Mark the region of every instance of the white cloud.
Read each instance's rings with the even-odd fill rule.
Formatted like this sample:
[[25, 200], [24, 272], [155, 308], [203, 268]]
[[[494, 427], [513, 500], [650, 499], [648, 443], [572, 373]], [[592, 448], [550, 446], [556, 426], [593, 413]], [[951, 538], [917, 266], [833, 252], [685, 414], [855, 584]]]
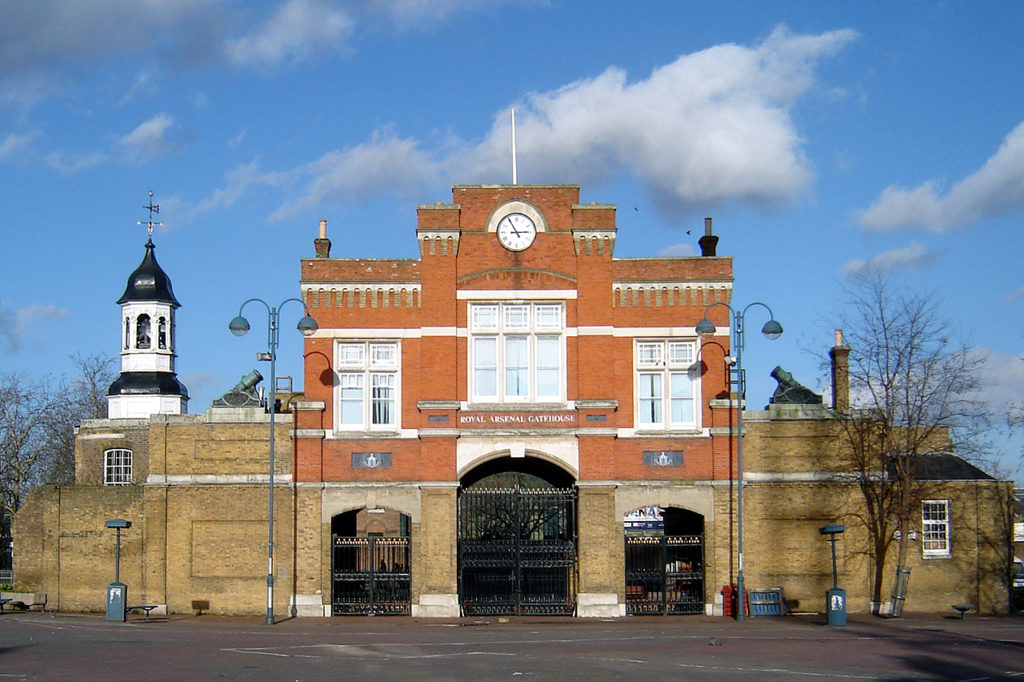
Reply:
[[920, 266], [929, 262], [934, 258], [934, 254], [928, 251], [926, 247], [916, 241], [903, 248], [884, 252], [866, 260], [852, 260], [843, 267], [843, 273], [848, 277], [856, 275], [867, 270], [872, 269], [882, 272]]
[[[727, 43], [685, 56], [655, 70], [647, 79], [630, 83], [621, 69], [610, 68], [595, 78], [572, 83], [556, 91], [531, 95], [523, 108], [516, 108], [519, 177], [533, 183], [566, 178], [592, 185], [612, 178], [626, 168], [644, 182], [661, 210], [672, 213], [729, 199], [765, 204], [789, 199], [807, 187], [813, 177], [790, 112], [797, 99], [813, 85], [813, 68], [822, 57], [834, 53], [856, 36], [848, 29], [814, 36], [795, 35], [780, 27], [754, 48]], [[464, 168], [488, 182], [506, 177], [508, 162], [508, 115], [499, 114], [485, 143], [470, 151]]]
[[0, 159], [12, 158], [29, 150], [32, 140], [39, 135], [35, 133], [20, 134], [22, 135], [11, 134], [7, 135], [0, 143]]
[[[721, 45], [682, 57], [654, 71], [647, 79], [630, 83], [621, 69], [610, 68], [595, 78], [575, 82], [550, 92], [533, 94], [516, 110], [519, 182], [534, 183], [554, 181], [598, 185], [628, 171], [642, 180], [662, 213], [676, 215], [717, 202], [736, 201], [764, 204], [789, 200], [807, 187], [813, 176], [789, 112], [798, 98], [814, 85], [813, 70], [817, 62], [855, 38], [854, 31], [844, 30], [815, 35], [795, 35], [780, 27], [758, 46]], [[434, 151], [422, 151], [418, 141], [377, 132], [371, 141], [345, 151], [331, 151], [306, 166], [285, 172], [308, 184], [300, 199], [289, 200], [275, 215], [281, 217], [317, 202], [339, 198], [366, 200], [382, 192], [409, 194], [445, 177], [464, 182], [507, 182], [510, 178], [509, 111], [496, 114], [489, 134], [478, 144], [444, 142]]]
[[893, 186], [886, 188], [881, 195], [860, 217], [861, 224], [871, 232], [907, 228], [921, 228], [937, 232], [945, 232], [970, 225], [976, 221], [1024, 209], [1024, 123], [1020, 123], [1008, 134], [997, 151], [980, 169], [958, 182], [943, 197], [931, 179], [912, 189]]
[[306, 207], [319, 205], [323, 202], [342, 199], [364, 201], [380, 194], [382, 190], [398, 196], [415, 195], [422, 187], [434, 184], [439, 179], [440, 167], [428, 153], [421, 151], [414, 140], [398, 138], [387, 131], [376, 131], [370, 141], [346, 150], [328, 152], [319, 159], [290, 173], [296, 180], [309, 183], [304, 196], [283, 206], [273, 214], [272, 218], [285, 218]]
[[232, 206], [244, 196], [250, 189], [262, 186], [278, 186], [283, 184], [286, 176], [278, 173], [265, 173], [260, 170], [258, 158], [247, 164], [234, 168], [225, 175], [226, 186], [197, 203], [192, 210], [193, 214]]
[[354, 28], [354, 21], [346, 11], [333, 8], [327, 3], [317, 0], [289, 0], [253, 32], [229, 42], [226, 49], [228, 57], [234, 62], [242, 65], [275, 63], [285, 59], [301, 59], [318, 49], [327, 46], [337, 49], [343, 49]]
[[30, 2], [0, 2], [0, 79], [56, 70], [68, 65], [81, 66], [119, 53], [144, 52], [158, 46], [187, 45], [192, 53], [203, 50], [217, 32], [212, 29], [223, 22], [221, 4], [215, 0], [148, 0], [141, 2], [130, 0], [34, 0]]
[[[81, 152], [53, 151], [42, 156], [43, 160], [52, 168], [64, 174], [73, 174], [106, 162], [113, 156], [119, 156], [128, 161], [141, 161], [166, 154], [174, 150], [183, 143], [183, 137], [173, 117], [165, 113], [161, 113], [140, 124], [128, 134], [113, 139], [112, 149], [107, 151]], [[2, 142], [0, 143], [0, 158], [4, 158]]]
[[696, 250], [691, 244], [675, 244], [663, 248], [657, 253], [661, 257], [687, 257], [696, 255]]
[[1024, 393], [1024, 356], [1001, 354], [984, 347], [978, 347], [972, 350], [983, 360], [979, 376], [980, 382], [983, 387], [982, 396], [996, 414], [1005, 414], [1011, 405], [1021, 404], [1021, 397]]
[[128, 91], [122, 99], [120, 104], [124, 105], [134, 101], [138, 98], [154, 94], [157, 90], [154, 80], [154, 74], [152, 70], [145, 70], [137, 74], [131, 86]]
[[18, 352], [21, 348], [23, 339], [32, 331], [36, 322], [42, 320], [51, 320], [63, 318], [69, 314], [69, 310], [53, 305], [40, 306], [34, 305], [18, 310], [10, 310], [0, 305], [0, 337], [4, 342], [7, 352], [11, 354]]
[[446, 20], [453, 15], [496, 6], [513, 0], [367, 0], [365, 7], [370, 14], [384, 14], [396, 28], [402, 30], [431, 27]]
[[194, 396], [205, 390], [207, 386], [216, 386], [216, 382], [222, 381], [221, 375], [215, 372], [210, 372], [206, 373], [191, 373], [182, 377], [183, 382], [189, 389], [192, 395]]
[[118, 139], [119, 146], [129, 159], [147, 159], [162, 155], [173, 149], [176, 143], [172, 138], [171, 134], [175, 129], [175, 118], [167, 113], [160, 113], [137, 126], [133, 131]]
[[[219, 0], [13, 0], [0, 3], [0, 104], [27, 108], [64, 91], [83, 74], [119, 55], [134, 55], [163, 67], [168, 62], [207, 64], [226, 59], [239, 65], [265, 65], [287, 60], [299, 60], [325, 50], [345, 52], [356, 25], [356, 14], [360, 20], [383, 15], [394, 28], [431, 27], [457, 13], [491, 8], [499, 0], [285, 0], [277, 2], [242, 3]], [[123, 100], [130, 101], [148, 89], [146, 76], [134, 83]]]
[[1003, 303], [1010, 303], [1014, 302], [1018, 300], [1024, 299], [1024, 285], [1015, 291], [1003, 298]]
[[104, 162], [108, 159], [107, 155], [101, 152], [97, 152], [86, 154], [71, 156], [63, 152], [58, 151], [46, 155], [45, 160], [48, 165], [52, 168], [63, 174], [73, 174], [92, 167]]

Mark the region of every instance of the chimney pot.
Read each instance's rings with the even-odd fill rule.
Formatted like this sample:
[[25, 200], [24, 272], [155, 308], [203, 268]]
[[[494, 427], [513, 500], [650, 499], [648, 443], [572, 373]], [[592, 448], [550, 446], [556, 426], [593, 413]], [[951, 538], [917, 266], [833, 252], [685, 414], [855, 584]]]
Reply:
[[317, 258], [328, 258], [330, 254], [331, 242], [326, 236], [326, 227], [327, 223], [326, 219], [320, 219], [319, 224], [319, 236], [314, 241], [315, 252]]
[[712, 217], [705, 217], [705, 234], [698, 241], [701, 251], [701, 257], [716, 257], [716, 248], [718, 241], [718, 237], [712, 234]]
[[835, 345], [830, 351], [832, 382], [832, 406], [834, 410], [844, 411], [850, 408], [849, 356], [851, 349], [843, 344], [843, 331], [838, 328], [835, 332]]

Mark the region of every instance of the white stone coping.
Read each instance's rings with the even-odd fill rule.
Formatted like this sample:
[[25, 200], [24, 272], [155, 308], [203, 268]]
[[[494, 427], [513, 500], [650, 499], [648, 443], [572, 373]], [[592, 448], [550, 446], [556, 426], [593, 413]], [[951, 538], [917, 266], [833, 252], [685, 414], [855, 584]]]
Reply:
[[[151, 474], [147, 477], [146, 485], [161, 485], [180, 486], [203, 485], [268, 485], [270, 478], [268, 473], [260, 474], [192, 474], [186, 475], [164, 474]], [[285, 485], [292, 483], [292, 474], [274, 473], [275, 485]]]

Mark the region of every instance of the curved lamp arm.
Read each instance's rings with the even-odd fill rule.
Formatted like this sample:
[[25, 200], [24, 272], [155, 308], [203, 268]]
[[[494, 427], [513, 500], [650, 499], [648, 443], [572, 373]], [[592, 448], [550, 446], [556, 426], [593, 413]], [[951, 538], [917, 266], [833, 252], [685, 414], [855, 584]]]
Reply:
[[318, 324], [312, 316], [304, 302], [300, 298], [291, 297], [283, 301], [275, 308], [271, 307], [267, 302], [259, 298], [251, 298], [245, 301], [240, 307], [238, 315], [229, 322], [229, 329], [235, 336], [244, 336], [251, 328], [249, 322], [242, 314], [244, 307], [251, 302], [260, 302], [267, 310], [269, 318], [269, 325], [268, 336], [272, 343], [274, 339], [274, 333], [277, 329], [277, 319], [281, 308], [286, 304], [293, 301], [303, 305], [304, 316], [299, 321], [296, 328], [305, 336], [310, 336], [318, 330]]

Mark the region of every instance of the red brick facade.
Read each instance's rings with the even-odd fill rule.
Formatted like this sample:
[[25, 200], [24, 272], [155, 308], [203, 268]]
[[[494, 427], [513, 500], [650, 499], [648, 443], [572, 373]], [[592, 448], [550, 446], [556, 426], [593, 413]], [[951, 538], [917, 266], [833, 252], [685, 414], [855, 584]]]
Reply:
[[[297, 417], [295, 474], [297, 481], [456, 481], [475, 462], [458, 462], [456, 444], [484, 433], [514, 441], [526, 439], [531, 455], [546, 456], [530, 447], [529, 439], [547, 434], [574, 441], [579, 465], [558, 461], [580, 481], [635, 480], [702, 480], [730, 478], [730, 409], [712, 409], [708, 399], [727, 395], [723, 353], [728, 353], [727, 318], [713, 308], [710, 316], [723, 331], [701, 354], [697, 427], [682, 431], [637, 429], [634, 357], [636, 339], [697, 339], [694, 328], [712, 302], [729, 302], [732, 284], [732, 259], [725, 257], [615, 259], [616, 213], [614, 205], [580, 205], [578, 185], [514, 186], [455, 186], [452, 203], [417, 207], [420, 260], [321, 258], [303, 259], [301, 284], [304, 297], [321, 330], [306, 342], [305, 402]], [[469, 307], [472, 302], [539, 301], [564, 305], [563, 399], [553, 404], [474, 404], [470, 391]], [[347, 339], [396, 340], [400, 349], [400, 429], [379, 438], [369, 431], [340, 433], [335, 427], [336, 406], [335, 343]], [[503, 248], [493, 229], [495, 214], [514, 201], [531, 207], [541, 218], [535, 242], [522, 252]], [[644, 451], [683, 450], [683, 466], [643, 466]], [[391, 468], [352, 467], [351, 455], [362, 452], [391, 452]]]

